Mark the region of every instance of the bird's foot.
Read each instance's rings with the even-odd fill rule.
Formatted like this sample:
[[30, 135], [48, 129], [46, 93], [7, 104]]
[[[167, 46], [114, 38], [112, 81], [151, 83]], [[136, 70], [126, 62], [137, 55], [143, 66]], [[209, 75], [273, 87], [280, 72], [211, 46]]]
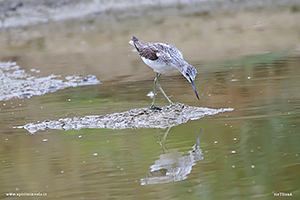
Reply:
[[151, 110], [160, 110], [158, 111], [163, 110], [161, 108], [153, 105], [152, 105], [150, 107]]
[[167, 106], [167, 109], [169, 109], [175, 104], [173, 102], [169, 101], [169, 106]]

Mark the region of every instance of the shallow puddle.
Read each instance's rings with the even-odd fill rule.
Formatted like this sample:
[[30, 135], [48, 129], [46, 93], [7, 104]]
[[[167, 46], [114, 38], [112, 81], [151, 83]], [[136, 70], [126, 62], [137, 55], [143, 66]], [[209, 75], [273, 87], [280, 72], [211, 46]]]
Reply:
[[[46, 79], [53, 74], [58, 76], [50, 85], [44, 84], [42, 89], [49, 89], [55, 81], [73, 86], [70, 82], [82, 83], [85, 77], [91, 77], [91, 85], [67, 87], [22, 99], [17, 95], [2, 99], [0, 103], [0, 193], [4, 196], [25, 193], [41, 193], [52, 199], [246, 199], [272, 199], [281, 193], [299, 196], [300, 140], [300, 69], [299, 47], [299, 14], [286, 9], [281, 12], [244, 12], [236, 15], [226, 14], [219, 16], [197, 14], [187, 15], [185, 10], [175, 10], [168, 10], [168, 15], [156, 8], [139, 18], [114, 16], [114, 12], [102, 15], [98, 14], [83, 20], [68, 20], [1, 32], [1, 62], [15, 61], [20, 68], [12, 69], [35, 77], [30, 81]], [[176, 104], [168, 109], [166, 98], [158, 92], [156, 100], [157, 106], [165, 108], [161, 111], [148, 110], [152, 100], [146, 95], [153, 90], [154, 72], [143, 64], [137, 54], [128, 43], [133, 34], [146, 41], [168, 42], [181, 49], [185, 57], [199, 71], [195, 82], [200, 98], [198, 102], [190, 84], [179, 74], [160, 77], [160, 83], [165, 91]], [[101, 118], [113, 117], [119, 122], [100, 126]], [[10, 84], [5, 81], [10, 75], [3, 73], [2, 87]], [[24, 81], [25, 77], [10, 77], [12, 82]], [[121, 117], [125, 117], [133, 125], [128, 128]], [[31, 133], [19, 126], [32, 127]], [[57, 123], [58, 127], [49, 127], [50, 122]], [[125, 129], [114, 129], [117, 125]]]

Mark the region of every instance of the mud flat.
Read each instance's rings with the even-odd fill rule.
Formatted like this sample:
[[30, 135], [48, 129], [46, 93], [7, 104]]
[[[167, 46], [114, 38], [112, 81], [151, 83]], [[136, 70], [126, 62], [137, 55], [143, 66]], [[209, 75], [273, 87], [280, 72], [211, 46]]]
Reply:
[[152, 110], [148, 108], [143, 108], [133, 109], [124, 112], [105, 115], [98, 115], [81, 117], [67, 118], [63, 118], [56, 120], [46, 120], [40, 123], [29, 123], [23, 126], [18, 126], [14, 128], [23, 128], [27, 130], [32, 134], [40, 130], [52, 129], [65, 130], [73, 130], [71, 129], [79, 130], [85, 128], [94, 128], [101, 129], [99, 128], [114, 129], [123, 129], [146, 128], [164, 128], [176, 126], [189, 121], [190, 120], [196, 120], [202, 118], [206, 116], [215, 115], [219, 113], [227, 112], [235, 110], [232, 108], [223, 108], [217, 109], [198, 107], [189, 106], [181, 103], [177, 103], [169, 107], [169, 106], [162, 107], [162, 110]]
[[[0, 62], [0, 101], [5, 101], [14, 98], [29, 98], [36, 95], [43, 95], [47, 93], [52, 92], [70, 87], [75, 87], [83, 85], [91, 85], [100, 83], [95, 76], [89, 75], [85, 78], [75, 75], [71, 76], [67, 76], [64, 80], [60, 79], [61, 76], [56, 75], [52, 75], [45, 77], [40, 77], [31, 75], [27, 73], [17, 65], [13, 62], [4, 63]], [[39, 73], [40, 71], [35, 69], [31, 69], [32, 72]]]

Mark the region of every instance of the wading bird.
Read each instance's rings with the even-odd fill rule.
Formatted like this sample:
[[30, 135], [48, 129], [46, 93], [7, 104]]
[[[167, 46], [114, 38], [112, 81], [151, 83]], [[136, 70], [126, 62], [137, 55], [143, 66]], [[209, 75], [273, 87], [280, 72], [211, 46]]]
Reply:
[[150, 67], [156, 72], [156, 76], [154, 80], [154, 92], [153, 101], [150, 108], [160, 110], [160, 108], [154, 106], [155, 101], [156, 85], [161, 91], [165, 97], [169, 102], [170, 105], [172, 105], [172, 102], [165, 93], [162, 88], [157, 79], [163, 74], [170, 74], [173, 70], [178, 69], [181, 73], [191, 84], [195, 92], [197, 98], [199, 101], [199, 98], [194, 82], [197, 72], [195, 68], [184, 60], [183, 55], [175, 46], [169, 44], [161, 43], [147, 43], [140, 40], [133, 36], [132, 40], [129, 43], [135, 47], [144, 63]]

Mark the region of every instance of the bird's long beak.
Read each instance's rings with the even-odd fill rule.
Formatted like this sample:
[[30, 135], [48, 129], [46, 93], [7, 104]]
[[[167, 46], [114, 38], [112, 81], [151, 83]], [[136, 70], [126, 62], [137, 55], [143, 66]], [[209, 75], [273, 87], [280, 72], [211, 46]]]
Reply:
[[191, 80], [191, 84], [194, 90], [198, 100], [200, 99], [197, 92], [194, 82], [194, 81]]

